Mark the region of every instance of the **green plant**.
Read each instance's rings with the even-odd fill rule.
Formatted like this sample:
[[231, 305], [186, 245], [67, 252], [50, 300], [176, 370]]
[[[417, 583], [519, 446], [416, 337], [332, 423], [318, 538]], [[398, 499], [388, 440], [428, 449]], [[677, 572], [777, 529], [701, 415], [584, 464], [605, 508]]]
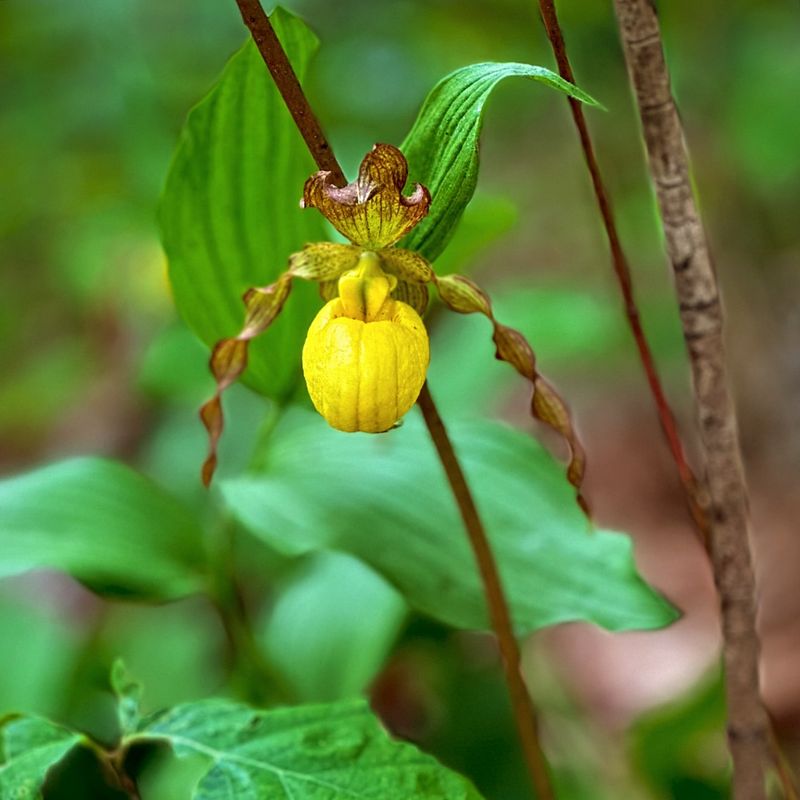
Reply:
[[[0, 484], [5, 546], [0, 568], [7, 575], [40, 566], [63, 570], [102, 594], [164, 602], [197, 594], [209, 598], [231, 642], [240, 694], [267, 711], [222, 698], [192, 702], [140, 718], [138, 685], [117, 665], [111, 679], [119, 710], [117, 729], [107, 741], [33, 717], [10, 717], [3, 723], [0, 797], [38, 797], [52, 769], [82, 748], [94, 755], [109, 784], [136, 798], [135, 753], [166, 743], [178, 757], [200, 757], [192, 797], [323, 797], [440, 798], [480, 796], [471, 783], [413, 747], [390, 739], [363, 701], [336, 697], [361, 692], [378, 671], [407, 606], [450, 627], [496, 630], [530, 771], [542, 797], [553, 794], [519, 668], [515, 637], [566, 620], [588, 620], [611, 630], [650, 629], [670, 624], [676, 611], [637, 576], [627, 536], [590, 529], [582, 502], [583, 454], [562, 400], [540, 375], [531, 348], [520, 333], [497, 322], [487, 295], [466, 277], [437, 275], [434, 266], [452, 237], [477, 185], [477, 147], [485, 103], [496, 84], [508, 77], [530, 78], [589, 104], [592, 98], [547, 70], [520, 64], [476, 64], [449, 75], [432, 90], [402, 148], [411, 178], [427, 187], [435, 201], [430, 211], [399, 244], [411, 262], [384, 259], [408, 285], [406, 299], [424, 311], [430, 282], [450, 309], [487, 316], [499, 356], [532, 384], [531, 412], [561, 433], [572, 449], [567, 476], [546, 451], [521, 433], [495, 423], [454, 421], [446, 431], [426, 386], [419, 397], [426, 429], [414, 418], [380, 438], [334, 433], [304, 407], [299, 352], [320, 300], [308, 287], [288, 288], [292, 277], [336, 280], [354, 264], [338, 259], [351, 246], [331, 243], [317, 264], [308, 243], [327, 238], [321, 216], [297, 208], [298, 193], [312, 170], [309, 153], [251, 41], [230, 60], [217, 86], [189, 115], [167, 182], [159, 214], [177, 307], [188, 324], [209, 347], [220, 341], [211, 360], [219, 391], [203, 415], [214, 445], [221, 434], [221, 392], [241, 373], [248, 386], [271, 400], [272, 414], [256, 439], [252, 468], [226, 477], [202, 509], [189, 509], [168, 491], [119, 463], [95, 459], [70, 460]], [[345, 652], [335, 630], [322, 630], [308, 619], [299, 635], [277, 612], [267, 618], [266, 646], [257, 636], [241, 593], [236, 549], [243, 540], [265, 563], [320, 558], [335, 588], [348, 579], [364, 581], [365, 617], [380, 613], [385, 640], [375, 653], [346, 652], [361, 675], [360, 685], [332, 686], [311, 657], [287, 667], [286, 651], [309, 654], [327, 635], [336, 654]], [[300, 78], [317, 45], [302, 21], [279, 9], [271, 17], [279, 39]], [[241, 293], [269, 281], [267, 288], [246, 294], [247, 319], [242, 331]], [[368, 252], [380, 252], [387, 243], [370, 241]], [[340, 170], [333, 168], [330, 179], [341, 188]], [[216, 463], [215, 453], [205, 469], [208, 481]]]

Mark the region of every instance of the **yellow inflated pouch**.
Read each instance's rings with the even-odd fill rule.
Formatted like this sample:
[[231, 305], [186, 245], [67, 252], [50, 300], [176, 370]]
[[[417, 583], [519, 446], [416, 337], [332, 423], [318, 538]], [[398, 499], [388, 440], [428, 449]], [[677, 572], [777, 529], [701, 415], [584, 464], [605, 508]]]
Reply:
[[388, 430], [413, 406], [423, 385], [430, 356], [428, 335], [422, 320], [415, 310], [405, 303], [390, 297], [397, 279], [382, 270], [379, 256], [373, 252], [363, 252], [356, 268], [343, 274], [338, 281], [339, 296], [325, 304], [309, 328], [302, 355], [303, 369], [310, 397], [315, 407], [333, 428], [349, 432], [360, 431], [376, 433]]

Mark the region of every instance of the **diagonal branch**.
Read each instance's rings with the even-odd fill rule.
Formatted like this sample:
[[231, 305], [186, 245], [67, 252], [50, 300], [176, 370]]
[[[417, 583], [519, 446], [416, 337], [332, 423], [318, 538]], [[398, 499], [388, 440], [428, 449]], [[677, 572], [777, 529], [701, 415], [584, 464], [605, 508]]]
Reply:
[[[674, 417], [660, 381], [653, 356], [642, 326], [635, 296], [630, 268], [618, 234], [610, 198], [605, 186], [585, 119], [582, 104], [573, 98], [567, 97], [577, 131], [610, 247], [612, 264], [623, 298], [625, 312], [657, 411], [662, 429], [682, 483], [693, 521], [704, 543], [708, 544], [708, 522], [698, 496], [699, 488], [698, 483], [687, 461]], [[575, 83], [562, 32], [558, 21], [554, 0], [539, 0], [539, 8], [561, 77], [571, 83]]]
[[[508, 604], [502, 587], [496, 562], [473, 498], [447, 432], [426, 384], [422, 388], [418, 402], [462, 517], [479, 569], [494, 631], [497, 637], [515, 718], [527, 765], [539, 800], [554, 800], [555, 796], [550, 777], [548, 765], [539, 740], [536, 710], [522, 678], [520, 650], [514, 636]], [[342, 170], [332, 151], [289, 63], [287, 56], [258, 0], [236, 0], [245, 22], [297, 126], [318, 166], [331, 172], [335, 182], [343, 186], [346, 182]]]
[[762, 800], [766, 797], [764, 777], [769, 725], [759, 694], [758, 666], [759, 644], [756, 628], [755, 582], [750, 554], [747, 489], [742, 462], [735, 409], [728, 384], [723, 337], [723, 317], [718, 284], [704, 228], [692, 190], [689, 161], [681, 121], [672, 95], [656, 12], [651, 0], [614, 0], [628, 70], [638, 106], [651, 176], [659, 206], [669, 259], [673, 269], [682, 327], [691, 365], [695, 405], [710, 498], [710, 552], [721, 608], [728, 719], [728, 741], [733, 761], [733, 795], [736, 800]]
[[519, 734], [530, 773], [540, 800], [552, 800], [555, 796], [550, 782], [548, 765], [539, 740], [537, 717], [530, 696], [522, 678], [520, 649], [514, 635], [509, 610], [494, 557], [472, 495], [446, 429], [437, 409], [426, 382], [417, 401], [445, 472], [476, 558], [488, 603], [492, 625], [499, 642], [504, 670]]
[[298, 129], [303, 137], [313, 158], [321, 170], [330, 171], [333, 185], [344, 186], [347, 182], [340, 166], [307, 99], [291, 64], [267, 16], [258, 0], [236, 0], [242, 18], [261, 54], [277, 88]]

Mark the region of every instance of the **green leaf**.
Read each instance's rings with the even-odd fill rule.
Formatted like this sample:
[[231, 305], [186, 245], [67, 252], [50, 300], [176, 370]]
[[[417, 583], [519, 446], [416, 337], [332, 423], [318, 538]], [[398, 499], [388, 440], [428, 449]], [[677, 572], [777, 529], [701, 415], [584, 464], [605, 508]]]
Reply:
[[468, 274], [473, 267], [477, 256], [492, 245], [517, 224], [518, 212], [516, 205], [511, 201], [498, 195], [491, 195], [478, 191], [467, 206], [446, 248], [436, 259], [436, 269], [439, 274], [464, 273]]
[[[318, 416], [295, 411], [276, 430], [263, 472], [222, 483], [222, 493], [233, 515], [271, 547], [291, 556], [326, 549], [345, 551], [365, 561], [395, 585], [414, 607], [447, 623], [464, 628], [487, 627], [485, 603], [476, 567], [457, 511], [430, 442], [418, 418], [409, 416], [402, 428], [382, 435], [346, 434], [328, 429]], [[675, 611], [636, 574], [629, 537], [606, 531], [590, 531], [559, 465], [529, 436], [497, 424], [475, 423], [450, 425], [455, 445], [474, 491], [496, 555], [517, 628], [522, 634], [547, 625], [583, 619], [613, 630], [660, 628], [675, 619]]]
[[147, 599], [171, 599], [195, 592], [203, 587], [204, 536], [193, 516], [173, 498], [147, 479], [122, 464], [96, 458], [79, 458], [58, 463], [0, 483], [0, 577], [35, 569], [59, 569], [99, 590], [135, 595]]
[[382, 666], [406, 616], [406, 605], [396, 591], [363, 562], [340, 553], [320, 553], [302, 563], [279, 594], [265, 623], [263, 640], [270, 662], [281, 670], [303, 702], [331, 701], [353, 697], [362, 693]]
[[588, 104], [598, 105], [589, 95], [545, 68], [525, 64], [487, 62], [461, 68], [444, 77], [428, 95], [412, 129], [401, 146], [409, 164], [409, 178], [425, 185], [432, 194], [432, 202], [429, 214], [401, 243], [402, 247], [419, 252], [433, 262], [445, 248], [475, 190], [479, 166], [478, 146], [485, 104], [495, 86], [508, 77], [523, 77], [537, 81]]
[[[557, 364], [563, 369], [578, 371], [595, 379], [609, 379], [608, 365], [613, 364], [613, 376], [625, 371], [630, 337], [617, 308], [613, 303], [605, 303], [593, 293], [573, 288], [537, 287], [513, 282], [487, 287], [496, 317], [519, 331], [535, 345], [538, 364]], [[469, 397], [469, 410], [479, 414], [502, 405], [518, 385], [516, 375], [493, 357], [495, 350], [490, 334], [490, 326], [482, 319], [446, 314], [441, 317], [432, 333], [432, 350], [436, 355], [429, 368], [428, 377], [431, 384], [437, 387], [437, 403], [444, 411], [463, 415], [466, 411], [463, 397]], [[461, 353], [471, 353], [470, 369], [463, 369]]]
[[724, 732], [726, 715], [723, 680], [721, 674], [715, 671], [674, 702], [651, 711], [638, 720], [629, 732], [630, 754], [637, 771], [658, 796], [675, 800], [722, 800], [730, 795], [730, 779]]
[[4, 800], [35, 800], [42, 797], [41, 790], [49, 769], [56, 764], [76, 745], [84, 739], [81, 735], [70, 731], [39, 717], [20, 717], [7, 720], [0, 730], [2, 761], [0, 768], [0, 797]]
[[480, 796], [468, 780], [450, 771], [409, 744], [392, 741], [362, 700], [327, 705], [303, 706], [262, 711], [221, 700], [209, 700], [177, 707], [147, 725], [135, 738], [166, 740], [179, 757], [201, 754], [212, 760], [193, 795], [194, 800], [227, 800], [232, 797], [284, 800], [477, 800]]
[[[177, 307], [192, 330], [209, 346], [238, 332], [244, 319], [243, 293], [250, 287], [270, 284], [287, 268], [288, 256], [308, 242], [327, 239], [321, 215], [299, 209], [305, 179], [316, 169], [254, 43], [249, 40], [228, 63], [218, 83], [189, 114], [166, 183], [159, 210], [159, 220]], [[258, 391], [273, 397], [287, 397], [299, 378], [301, 346], [309, 323], [320, 302], [313, 286], [298, 284], [278, 321], [252, 346], [246, 382]], [[317, 45], [317, 39], [298, 18], [279, 8], [270, 17], [301, 81]]]
[[20, 712], [48, 715], [64, 708], [64, 698], [69, 695], [70, 686], [81, 659], [84, 641], [88, 632], [84, 626], [76, 625], [74, 618], [63, 612], [63, 596], [57, 590], [43, 595], [39, 592], [22, 592], [11, 581], [0, 594], [0, 642], [5, 644], [0, 660], [0, 710], [13, 709]]

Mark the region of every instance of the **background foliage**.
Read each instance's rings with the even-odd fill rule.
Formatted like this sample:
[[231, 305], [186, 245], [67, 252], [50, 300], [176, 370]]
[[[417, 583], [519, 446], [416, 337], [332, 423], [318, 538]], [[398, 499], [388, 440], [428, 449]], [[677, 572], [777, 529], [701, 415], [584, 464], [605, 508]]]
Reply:
[[[190, 592], [206, 580], [198, 530], [212, 531], [204, 546], [236, 566], [256, 630], [255, 648], [268, 656], [283, 696], [308, 701], [338, 700], [366, 690], [389, 727], [469, 776], [487, 798], [520, 797], [524, 783], [495, 655], [482, 635], [453, 631], [415, 612], [386, 579], [401, 585], [395, 574], [342, 553], [276, 552], [261, 545], [272, 533], [257, 526], [228, 553], [214, 509], [196, 480], [205, 442], [194, 411], [210, 390], [205, 351], [175, 317], [153, 213], [187, 109], [203, 95], [245, 37], [234, 3], [139, 0], [72, 4], [0, 2], [0, 150], [5, 153], [0, 204], [3, 269], [0, 273], [0, 466], [8, 477], [63, 458], [80, 458], [15, 481], [39, 482], [45, 526], [3, 504], [0, 598], [0, 712], [37, 712], [111, 742], [118, 726], [107, 675], [117, 655], [145, 683], [145, 711], [222, 694], [258, 702], [275, 698], [252, 697], [252, 660], [240, 663], [211, 600]], [[492, 292], [498, 318], [531, 336], [544, 373], [555, 378], [575, 410], [590, 453], [589, 489], [602, 525], [634, 533], [640, 567], [687, 615], [665, 633], [610, 635], [572, 625], [530, 639], [527, 668], [548, 722], [547, 736], [566, 798], [630, 797], [705, 798], [726, 796], [718, 687], [681, 694], [713, 664], [715, 630], [709, 581], [689, 531], [621, 315], [592, 198], [562, 96], [510, 80], [488, 102], [478, 194], [437, 269], [470, 271]], [[800, 450], [788, 435], [797, 404], [796, 233], [800, 155], [796, 146], [798, 74], [795, 10], [786, 5], [681, 1], [663, 7], [666, 41], [726, 293], [757, 527], [770, 531], [772, 544], [761, 544], [767, 696], [787, 737], [800, 713], [800, 686], [790, 666], [799, 647], [794, 595], [786, 596], [791, 508]], [[373, 141], [402, 142], [426, 94], [444, 73], [467, 64], [490, 60], [552, 65], [531, 3], [342, 3], [286, 2], [307, 20], [324, 44], [308, 73], [309, 93], [349, 174]], [[578, 81], [609, 110], [589, 113], [638, 281], [645, 321], [685, 426], [686, 369], [610, 8], [576, 1], [561, 11]], [[529, 433], [524, 392], [509, 369], [494, 362], [486, 322], [434, 313], [431, 385], [445, 415], [501, 418]], [[96, 544], [81, 554], [74, 526], [112, 537], [121, 521], [113, 506], [88, 508], [95, 520], [64, 518], [69, 492], [92, 491], [81, 479], [90, 454], [121, 459], [151, 478], [113, 476], [114, 491], [136, 494], [147, 563], [126, 552], [123, 567], [140, 567], [139, 584], [120, 586], [117, 563]], [[245, 389], [233, 389], [221, 457], [223, 495], [246, 491], [245, 480], [271, 481], [271, 492], [286, 492], [264, 445], [274, 437], [303, 436], [303, 427]], [[165, 770], [166, 752], [149, 751], [140, 764], [145, 797], [179, 800], [205, 768], [189, 760]], [[100, 795], [100, 778], [79, 753], [66, 763], [49, 796]], [[497, 502], [524, 492], [488, 472]], [[653, 705], [678, 698], [678, 706], [632, 722]], [[162, 520], [166, 533], [148, 544], [150, 518]], [[505, 433], [527, 456], [534, 447], [522, 434]], [[319, 500], [335, 508], [336, 495], [320, 489]], [[141, 602], [183, 597], [162, 607]], [[435, 524], [426, 505], [420, 527]], [[70, 568], [82, 585], [55, 571]], [[259, 477], [239, 477], [249, 464]], [[103, 481], [105, 462], [90, 480]], [[592, 576], [608, 592], [606, 575]]]

